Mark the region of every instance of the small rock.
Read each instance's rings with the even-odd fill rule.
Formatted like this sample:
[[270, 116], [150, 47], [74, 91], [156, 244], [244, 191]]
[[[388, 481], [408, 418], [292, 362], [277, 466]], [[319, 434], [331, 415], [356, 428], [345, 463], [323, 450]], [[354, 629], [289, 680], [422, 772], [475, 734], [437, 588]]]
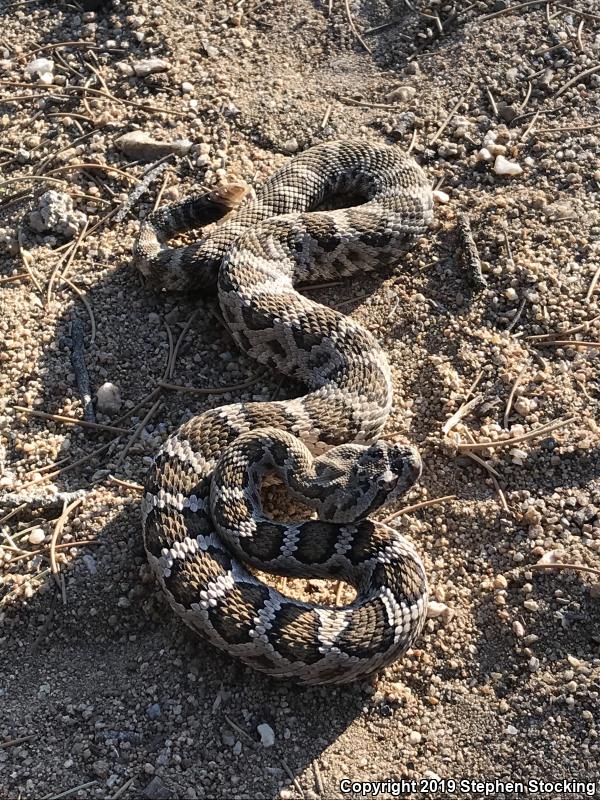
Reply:
[[499, 175], [512, 176], [521, 174], [523, 171], [522, 167], [517, 163], [509, 160], [502, 155], [497, 155], [493, 167], [495, 173]]
[[558, 550], [551, 550], [546, 552], [541, 556], [537, 562], [537, 564], [546, 564], [550, 565], [555, 563], [559, 563], [565, 559], [563, 552]]
[[273, 730], [267, 723], [262, 723], [257, 726], [257, 731], [259, 735], [261, 740], [261, 744], [266, 748], [272, 747], [275, 743], [275, 734]]
[[32, 79], [37, 77], [41, 83], [48, 85], [52, 85], [54, 81], [54, 63], [52, 60], [45, 58], [39, 58], [30, 62], [25, 68], [28, 77]]
[[420, 732], [416, 731], [411, 731], [409, 735], [409, 740], [410, 744], [414, 745], [419, 744], [422, 740], [422, 736]]
[[539, 669], [540, 663], [540, 661], [538, 657], [532, 656], [529, 660], [528, 665], [531, 672], [535, 672]]
[[134, 160], [149, 161], [153, 161], [164, 157], [171, 154], [179, 156], [184, 156], [188, 154], [193, 144], [190, 140], [175, 140], [171, 142], [159, 141], [154, 139], [147, 134], [141, 131], [131, 131], [117, 138], [114, 143], [126, 156]]
[[109, 767], [108, 763], [104, 760], [98, 760], [92, 763], [92, 770], [97, 777], [102, 778], [106, 778], [109, 773]]
[[507, 734], [513, 736], [518, 734], [518, 730], [512, 725], [508, 725], [504, 732]]
[[536, 600], [530, 599], [529, 599], [524, 601], [523, 606], [528, 610], [534, 612], [538, 610], [539, 610], [539, 605]]
[[110, 382], [106, 382], [97, 390], [97, 409], [99, 413], [110, 415], [118, 412], [121, 409], [122, 401], [119, 388], [114, 384]]
[[131, 64], [125, 61], [121, 61], [116, 63], [116, 67], [119, 72], [125, 77], [130, 77], [134, 75], [134, 70]]
[[146, 714], [148, 718], [152, 720], [156, 719], [160, 716], [161, 712], [161, 707], [159, 703], [152, 703], [146, 710]]
[[505, 576], [501, 574], [497, 574], [494, 579], [494, 589], [506, 589], [508, 585], [508, 582]]
[[434, 190], [432, 193], [434, 201], [440, 204], [446, 204], [449, 202], [450, 198], [448, 194], [440, 190]]
[[152, 780], [142, 791], [142, 796], [148, 800], [170, 800], [175, 797], [175, 793], [168, 787], [164, 784], [158, 776], [155, 776]]
[[434, 618], [441, 617], [443, 623], [446, 624], [450, 622], [454, 617], [455, 611], [444, 603], [431, 600], [428, 605], [427, 614], [427, 618]]
[[68, 239], [74, 237], [83, 227], [87, 219], [86, 215], [73, 209], [73, 199], [68, 194], [50, 190], [39, 197], [38, 207], [29, 214], [28, 219], [30, 227], [36, 232], [42, 233], [51, 232], [61, 235]]
[[42, 543], [45, 539], [45, 531], [41, 528], [34, 528], [29, 535], [28, 540], [30, 544], [34, 545], [38, 545]]
[[492, 154], [488, 148], [484, 147], [479, 150], [477, 154], [477, 159], [480, 161], [492, 161]]
[[146, 59], [135, 62], [132, 65], [135, 75], [139, 77], [146, 77], [151, 74], [166, 72], [170, 69], [170, 65], [164, 59], [153, 58], [155, 59]]
[[282, 147], [283, 151], [287, 153], [292, 154], [297, 152], [299, 148], [299, 144], [296, 138], [290, 138], [283, 143]]
[[417, 91], [415, 87], [409, 86], [402, 86], [395, 89], [387, 95], [387, 99], [391, 102], [399, 100], [403, 102], [409, 102], [413, 98]]
[[523, 626], [520, 621], [516, 620], [512, 624], [512, 628], [514, 635], [518, 638], [522, 638], [525, 634], [525, 630]]
[[97, 573], [97, 563], [94, 557], [89, 554], [83, 554], [83, 561], [89, 573], [93, 575]]
[[158, 314], [154, 312], [150, 312], [148, 315], [148, 323], [155, 326], [160, 324], [160, 318]]
[[189, 94], [193, 92], [194, 90], [194, 85], [188, 81], [184, 81], [181, 85], [181, 90], [183, 94]]

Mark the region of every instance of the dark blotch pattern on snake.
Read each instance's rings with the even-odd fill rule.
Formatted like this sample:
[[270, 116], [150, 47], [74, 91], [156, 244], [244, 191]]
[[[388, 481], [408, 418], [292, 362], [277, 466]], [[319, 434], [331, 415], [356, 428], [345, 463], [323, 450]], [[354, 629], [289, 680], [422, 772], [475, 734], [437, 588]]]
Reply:
[[[378, 440], [392, 406], [392, 383], [388, 362], [376, 339], [356, 321], [303, 297], [293, 286], [300, 282], [346, 279], [397, 261], [402, 250], [427, 229], [432, 217], [432, 191], [420, 166], [397, 148], [357, 141], [319, 144], [292, 159], [236, 210], [237, 191], [216, 191], [158, 211], [144, 221], [135, 248], [136, 263], [150, 281], [172, 290], [217, 291], [222, 314], [239, 347], [255, 360], [305, 385], [307, 394], [297, 399], [259, 403], [238, 403], [212, 409], [190, 420], [166, 441], [147, 477], [142, 504], [144, 540], [149, 560], [174, 610], [189, 626], [223, 650], [259, 670], [305, 683], [344, 683], [370, 674], [401, 656], [419, 636], [426, 615], [427, 587], [423, 564], [411, 544], [390, 527], [367, 518], [369, 514], [411, 487], [421, 473], [421, 460], [415, 448]], [[357, 600], [344, 607], [319, 606], [286, 597], [260, 581], [243, 566], [244, 562], [265, 571], [283, 575], [342, 578], [357, 587]], [[260, 497], [261, 480], [275, 473], [296, 497], [314, 510], [316, 519], [280, 523], [263, 514]], [[227, 218], [193, 245], [175, 251], [161, 244], [172, 234], [227, 214]], [[321, 210], [332, 198], [351, 197], [359, 202], [351, 207]]]

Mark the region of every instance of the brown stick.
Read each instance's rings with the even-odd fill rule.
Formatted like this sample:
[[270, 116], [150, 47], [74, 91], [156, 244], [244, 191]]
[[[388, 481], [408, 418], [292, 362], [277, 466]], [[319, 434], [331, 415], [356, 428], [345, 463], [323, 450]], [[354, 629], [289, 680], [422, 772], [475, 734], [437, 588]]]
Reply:
[[101, 424], [82, 419], [41, 411], [17, 405], [11, 407], [16, 411], [40, 418], [83, 427], [94, 430], [115, 433], [129, 433], [130, 429], [123, 428], [115, 426]]

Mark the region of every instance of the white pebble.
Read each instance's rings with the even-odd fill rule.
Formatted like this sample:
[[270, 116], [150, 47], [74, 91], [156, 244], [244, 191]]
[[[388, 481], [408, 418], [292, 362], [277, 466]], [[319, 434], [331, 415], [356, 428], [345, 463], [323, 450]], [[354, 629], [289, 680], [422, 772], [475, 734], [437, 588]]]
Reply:
[[524, 601], [523, 606], [528, 610], [534, 612], [538, 610], [539, 610], [539, 605], [536, 600], [529, 599]]
[[53, 83], [54, 62], [52, 60], [45, 58], [39, 58], [30, 62], [25, 68], [27, 75], [31, 78], [39, 78], [41, 82], [49, 85]]
[[257, 726], [257, 731], [260, 736], [261, 740], [261, 744], [266, 748], [272, 747], [275, 743], [275, 734], [273, 730], [267, 723], [262, 723]]
[[518, 638], [522, 638], [525, 634], [525, 630], [522, 624], [516, 619], [512, 624], [512, 628], [514, 635]]
[[485, 147], [480, 149], [477, 155], [478, 160], [483, 161], [491, 161], [492, 159], [492, 155], [490, 151]]
[[166, 72], [171, 67], [165, 60], [157, 58], [152, 58], [150, 59], [146, 59], [135, 62], [132, 66], [135, 73], [138, 77], [145, 77], [151, 74]]
[[409, 735], [409, 740], [410, 744], [415, 745], [420, 743], [422, 739], [422, 736], [420, 732], [416, 731], [411, 731]]
[[447, 613], [449, 609], [447, 605], [436, 601], [430, 600], [428, 604], [427, 613], [427, 618], [436, 618], [441, 616]]
[[438, 190], [434, 190], [432, 194], [434, 201], [440, 204], [446, 204], [449, 202], [450, 198], [448, 194], [442, 191]]
[[493, 169], [496, 174], [510, 176], [522, 174], [523, 170], [522, 167], [517, 163], [507, 159], [502, 155], [498, 155], [495, 160]]
[[298, 151], [299, 147], [299, 144], [296, 138], [291, 138], [283, 143], [282, 148], [286, 153], [292, 154]]
[[30, 533], [28, 539], [29, 543], [33, 545], [38, 545], [45, 541], [45, 531], [41, 528], [34, 528]]
[[518, 730], [513, 726], [509, 724], [505, 730], [506, 735], [507, 734], [513, 736], [518, 734]]
[[118, 412], [121, 407], [122, 401], [119, 388], [114, 384], [110, 382], [106, 382], [97, 390], [97, 408], [100, 413], [109, 415]]

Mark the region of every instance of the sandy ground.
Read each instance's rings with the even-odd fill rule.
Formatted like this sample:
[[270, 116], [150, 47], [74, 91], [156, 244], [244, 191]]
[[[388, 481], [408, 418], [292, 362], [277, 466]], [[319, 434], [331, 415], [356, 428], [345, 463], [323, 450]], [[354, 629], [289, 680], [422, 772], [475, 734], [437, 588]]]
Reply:
[[[600, 496], [598, 299], [600, 178], [598, 125], [600, 3], [523, 3], [511, 12], [505, 2], [359, 2], [348, 7], [369, 51], [355, 38], [341, 1], [281, 3], [114, 2], [91, 13], [68, 3], [0, 3], [0, 305], [0, 518], [0, 798], [276, 798], [359, 797], [358, 788], [339, 782], [411, 779], [402, 796], [483, 796], [464, 780], [560, 782], [538, 797], [586, 797], [598, 790], [599, 608]], [[433, 229], [387, 278], [313, 290], [312, 296], [360, 319], [383, 342], [393, 368], [397, 402], [387, 430], [418, 445], [426, 463], [422, 481], [399, 506], [454, 496], [395, 520], [422, 552], [436, 605], [417, 648], [371, 683], [336, 689], [300, 690], [248, 671], [192, 636], [172, 615], [150, 576], [141, 544], [137, 488], [158, 445], [183, 421], [207, 408], [235, 400], [291, 396], [300, 389], [259, 373], [211, 316], [211, 299], [155, 295], [142, 285], [129, 255], [138, 222], [162, 190], [162, 203], [186, 196], [192, 189], [237, 177], [257, 184], [295, 152], [319, 141], [351, 136], [409, 146], [442, 194]], [[83, 428], [17, 410], [14, 406], [81, 419], [83, 411], [71, 358], [75, 319], [85, 326], [85, 357], [93, 393], [108, 380], [119, 388], [123, 406], [110, 417], [96, 411], [96, 422], [119, 430]], [[151, 182], [140, 199], [123, 208], [149, 163], [120, 152], [114, 140], [136, 128], [164, 142], [187, 138], [193, 146]], [[89, 223], [78, 247], [57, 233], [32, 231], [29, 214], [49, 187], [68, 193]], [[468, 212], [488, 288], [475, 291], [463, 264], [455, 218]], [[40, 56], [55, 62], [51, 86], [34, 86], [25, 67]], [[487, 796], [530, 797], [535, 786], [500, 784]], [[292, 589], [315, 601], [331, 597], [331, 588], [312, 582]], [[535, 568], [539, 560], [587, 566], [591, 571]], [[62, 494], [79, 490], [82, 500], [61, 518]], [[217, 389], [212, 395], [159, 388], [162, 379], [179, 386]], [[163, 58], [165, 70], [145, 75], [138, 61]], [[520, 175], [503, 176], [500, 156], [521, 167]], [[442, 425], [462, 407], [463, 414], [446, 437]], [[57, 580], [51, 575], [50, 542], [55, 541]], [[121, 206], [124, 220], [106, 216]]]

